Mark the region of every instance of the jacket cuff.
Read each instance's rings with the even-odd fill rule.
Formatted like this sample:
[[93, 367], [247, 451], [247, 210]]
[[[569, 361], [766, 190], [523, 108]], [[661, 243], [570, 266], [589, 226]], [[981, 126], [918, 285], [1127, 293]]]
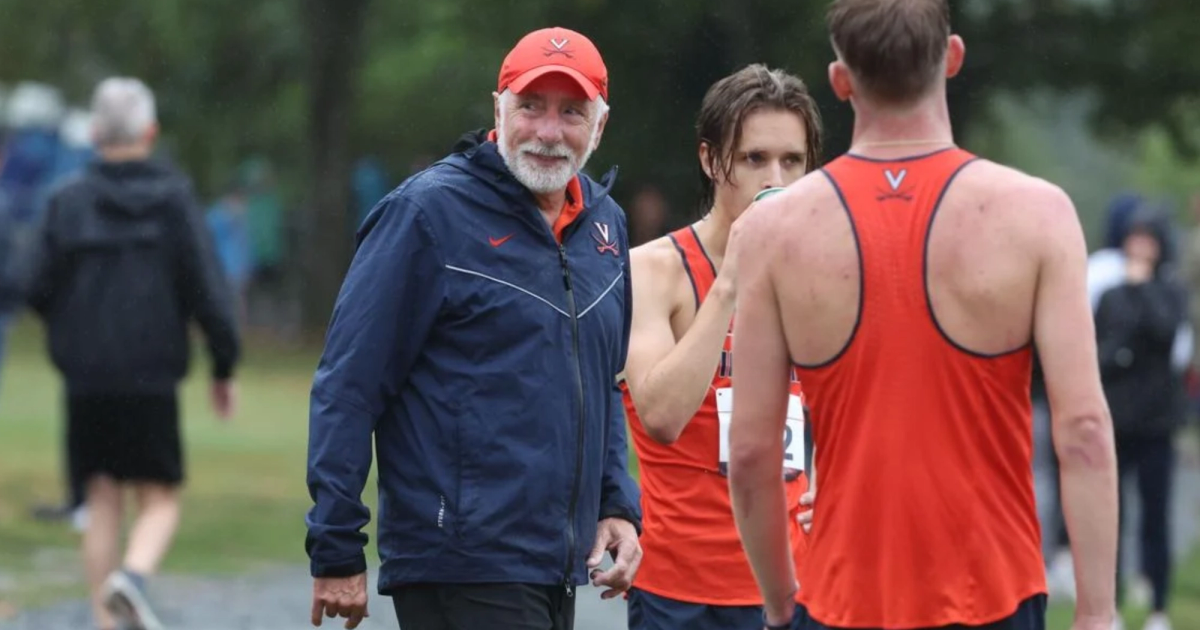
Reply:
[[624, 507], [617, 506], [602, 510], [598, 520], [604, 520], [610, 518], [618, 518], [629, 522], [634, 525], [636, 531], [639, 537], [642, 535], [642, 524], [640, 519], [636, 513]]
[[367, 572], [367, 566], [365, 554], [360, 554], [359, 556], [348, 561], [332, 564], [322, 563], [312, 559], [310, 566], [310, 571], [313, 578], [341, 578], [350, 577]]
[[213, 379], [219, 381], [228, 380], [232, 378], [234, 369], [232, 363], [223, 362], [214, 364], [212, 374]]

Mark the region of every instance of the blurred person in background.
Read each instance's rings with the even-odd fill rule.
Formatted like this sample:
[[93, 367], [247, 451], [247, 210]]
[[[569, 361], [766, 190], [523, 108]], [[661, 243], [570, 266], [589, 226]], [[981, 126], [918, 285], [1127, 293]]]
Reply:
[[[84, 481], [88, 517], [83, 539], [83, 555], [96, 623], [101, 630], [113, 630], [121, 624], [152, 630], [162, 627], [147, 594], [147, 579], [155, 573], [172, 542], [180, 517], [179, 493], [185, 478], [177, 391], [189, 365], [188, 321], [197, 320], [207, 337], [212, 363], [212, 404], [220, 418], [229, 418], [234, 409], [233, 371], [239, 355], [239, 342], [226, 287], [188, 179], [168, 164], [151, 158], [158, 131], [154, 97], [147, 87], [137, 79], [111, 78], [100, 83], [92, 96], [93, 138], [100, 156], [82, 175], [53, 193], [40, 231], [29, 304], [45, 322], [51, 359], [64, 378], [67, 397], [69, 458], [75, 474]], [[123, 559], [120, 555], [124, 490], [132, 488], [137, 500], [137, 511]]]
[[[626, 423], [616, 378], [624, 368], [631, 314], [628, 241], [624, 212], [610, 196], [616, 170], [597, 183], [581, 171], [601, 140], [608, 117], [608, 72], [595, 44], [579, 32], [555, 27], [526, 34], [504, 58], [493, 97], [494, 130], [467, 133], [446, 157], [400, 185], [375, 206], [359, 231], [357, 250], [338, 297], [311, 393], [307, 481], [314, 504], [308, 515], [306, 544], [313, 578], [312, 623], [319, 626], [323, 616], [347, 618], [346, 628], [355, 628], [367, 614], [366, 526], [371, 516], [361, 497], [372, 465], [373, 445], [378, 455], [380, 594], [390, 596], [402, 629], [432, 630], [515, 628], [573, 629], [578, 585], [590, 582], [609, 600], [628, 590], [640, 564], [638, 487], [628, 472]], [[611, 568], [599, 568], [606, 552], [614, 558]]]
[[[63, 119], [59, 129], [59, 147], [50, 181], [50, 189], [62, 185], [68, 180], [81, 174], [95, 155], [91, 142], [92, 127], [90, 113], [82, 110], [70, 110]], [[63, 476], [67, 486], [66, 501], [59, 505], [41, 505], [33, 507], [33, 515], [36, 520], [55, 521], [69, 519], [76, 531], [83, 531], [86, 524], [86, 514], [83, 483], [73, 472], [67, 450], [67, 429], [63, 422]]]
[[[1126, 252], [1123, 244], [1129, 231], [1131, 218], [1150, 203], [1143, 196], [1132, 193], [1125, 193], [1115, 197], [1109, 205], [1104, 247], [1091, 254], [1088, 261], [1088, 292], [1093, 310], [1097, 309], [1102, 293], [1123, 282], [1127, 276]], [[1181, 321], [1172, 342], [1171, 363], [1176, 373], [1183, 374], [1193, 359], [1196, 335], [1189, 320]], [[1177, 275], [1183, 272], [1173, 229], [1166, 213], [1159, 212], [1164, 225], [1161, 268]]]
[[246, 294], [246, 325], [264, 325], [274, 328], [282, 324], [285, 315], [282, 311], [285, 267], [287, 260], [284, 206], [271, 161], [263, 157], [254, 157], [243, 163], [239, 170], [239, 178], [246, 189], [246, 224], [250, 246], [252, 266]]
[[[352, 179], [352, 189], [355, 206], [356, 228], [361, 225], [369, 213], [391, 189], [391, 181], [380, 159], [372, 154], [360, 158], [354, 163]], [[415, 165], [411, 174], [414, 174], [428, 165], [427, 163]]]
[[[17, 225], [10, 196], [5, 189], [0, 188], [0, 366], [3, 363], [8, 321], [23, 304], [24, 294], [23, 280], [20, 274], [20, 244], [16, 236]], [[3, 170], [7, 154], [8, 129], [0, 127], [0, 171]]]
[[[757, 630], [763, 623], [762, 599], [735, 526], [726, 475], [729, 420], [728, 395], [735, 364], [732, 348], [732, 325], [737, 274], [734, 252], [727, 250], [730, 232], [760, 192], [789, 185], [820, 164], [821, 122], [817, 107], [802, 79], [755, 63], [713, 83], [702, 101], [696, 125], [704, 212], [702, 219], [632, 250], [634, 313], [623, 389], [627, 416], [641, 471], [645, 558], [628, 599], [628, 621], [630, 630], [709, 629]], [[779, 465], [786, 475], [791, 553], [798, 566], [807, 543], [801, 528], [802, 494], [809, 488], [803, 420], [797, 417], [787, 428], [793, 437]], [[803, 409], [799, 382], [790, 393]], [[639, 195], [653, 195], [662, 198], [652, 187]]]
[[25, 225], [33, 224], [43, 208], [51, 184], [57, 176], [56, 167], [62, 144], [60, 129], [65, 111], [61, 97], [56, 88], [36, 83], [24, 83], [15, 88], [8, 101], [8, 121], [10, 132], [6, 151], [7, 157], [0, 172], [0, 187], [9, 196], [17, 221]]
[[[63, 118], [63, 104], [57, 90], [50, 86], [34, 83], [23, 83], [16, 88], [7, 102], [7, 129], [0, 166], [0, 363], [4, 359], [10, 325], [20, 313], [32, 271], [33, 253], [45, 200], [54, 184], [65, 174], [63, 161], [69, 143], [78, 142], [78, 121], [69, 116]], [[63, 477], [67, 487], [66, 500], [58, 505], [33, 506], [33, 517], [38, 520], [58, 521], [70, 518], [77, 529], [82, 528], [84, 515], [82, 489], [78, 479], [65, 470]], [[64, 439], [64, 469], [68, 469], [65, 445]], [[90, 135], [90, 129], [83, 129], [83, 136]]]
[[64, 118], [59, 128], [59, 136], [60, 142], [51, 178], [51, 187], [82, 172], [95, 157], [95, 151], [92, 145], [91, 131], [92, 127], [91, 113], [83, 110], [70, 110]]
[[255, 267], [247, 214], [247, 191], [242, 181], [236, 181], [207, 211], [205, 218], [215, 246], [217, 257], [220, 262], [234, 299], [234, 307], [239, 322], [244, 329], [247, 320], [247, 292]]
[[670, 212], [666, 199], [660, 188], [654, 184], [645, 184], [638, 189], [631, 202], [629, 216], [631, 227], [631, 243], [636, 247], [656, 239], [665, 234]]
[[61, 97], [56, 89], [48, 85], [26, 82], [15, 87], [5, 103], [5, 122], [7, 127], [3, 144], [3, 159], [0, 163], [0, 362], [4, 361], [4, 351], [9, 330], [22, 305], [21, 295], [27, 282], [29, 250], [34, 244], [36, 229], [44, 198], [54, 173], [54, 166], [59, 146], [58, 129], [63, 110]]
[[[1186, 319], [1186, 297], [1182, 283], [1170, 264], [1168, 244], [1170, 226], [1167, 217], [1143, 204], [1128, 218], [1121, 244], [1125, 269], [1124, 279], [1101, 294], [1095, 315], [1099, 358], [1105, 393], [1112, 413], [1121, 479], [1136, 477], [1141, 509], [1140, 522], [1141, 570], [1153, 586], [1152, 614], [1144, 626], [1144, 630], [1170, 630], [1166, 612], [1171, 570], [1169, 526], [1172, 485], [1176, 461], [1174, 438], [1186, 415], [1181, 379], [1172, 359], [1178, 329]], [[1118, 603], [1123, 599], [1124, 588], [1118, 588]], [[1122, 491], [1122, 506], [1128, 504]], [[1128, 572], [1122, 565], [1119, 575]]]

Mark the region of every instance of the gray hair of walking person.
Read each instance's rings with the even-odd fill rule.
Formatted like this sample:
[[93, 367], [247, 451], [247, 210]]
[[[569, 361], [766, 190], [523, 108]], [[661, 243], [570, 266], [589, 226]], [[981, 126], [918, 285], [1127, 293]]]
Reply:
[[93, 141], [98, 148], [128, 147], [145, 143], [156, 135], [158, 130], [157, 110], [155, 96], [143, 82], [135, 78], [115, 77], [102, 81], [94, 91], [92, 102], [92, 125]]

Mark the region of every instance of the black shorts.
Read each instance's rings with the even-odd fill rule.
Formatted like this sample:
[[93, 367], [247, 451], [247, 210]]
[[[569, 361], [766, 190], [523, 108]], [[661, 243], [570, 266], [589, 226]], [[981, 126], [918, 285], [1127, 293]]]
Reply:
[[389, 593], [392, 598], [401, 630], [475, 630], [493, 628], [500, 630], [572, 630], [574, 626], [575, 598], [567, 596], [563, 585], [549, 586], [514, 583], [497, 584], [414, 584], [398, 588]]
[[[1013, 615], [995, 622], [983, 625], [970, 626], [959, 624], [938, 627], [924, 630], [1045, 630], [1046, 626], [1045, 620], [1047, 605], [1047, 597], [1043, 593], [1029, 598], [1020, 603]], [[804, 630], [839, 630], [832, 627], [823, 625], [810, 617], [802, 606], [799, 614], [802, 618], [800, 627]]]
[[74, 395], [68, 397], [68, 456], [72, 478], [85, 483], [94, 476], [102, 475], [126, 482], [152, 482], [178, 486], [185, 479], [181, 444], [178, 399], [175, 394], [159, 395], [136, 394], [132, 395]]
[[[634, 588], [628, 592], [627, 611], [629, 630], [761, 630], [764, 625], [762, 606], [723, 606], [682, 602]], [[798, 609], [792, 625], [794, 630], [800, 630], [803, 617]]]

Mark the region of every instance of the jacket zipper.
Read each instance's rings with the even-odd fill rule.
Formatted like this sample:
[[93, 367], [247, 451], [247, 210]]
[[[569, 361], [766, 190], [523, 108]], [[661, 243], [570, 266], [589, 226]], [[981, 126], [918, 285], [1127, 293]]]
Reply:
[[577, 310], [565, 248], [561, 243], [558, 247], [572, 328], [572, 339], [574, 358], [576, 393], [578, 404], [578, 424], [574, 478], [567, 516], [567, 537], [569, 548], [564, 574], [564, 586], [567, 597], [573, 597], [575, 588], [570, 579], [575, 558], [576, 543], [575, 528], [575, 515], [580, 489], [584, 443], [585, 419], [582, 367], [580, 361], [579, 332]]

